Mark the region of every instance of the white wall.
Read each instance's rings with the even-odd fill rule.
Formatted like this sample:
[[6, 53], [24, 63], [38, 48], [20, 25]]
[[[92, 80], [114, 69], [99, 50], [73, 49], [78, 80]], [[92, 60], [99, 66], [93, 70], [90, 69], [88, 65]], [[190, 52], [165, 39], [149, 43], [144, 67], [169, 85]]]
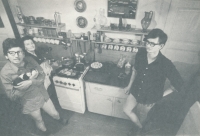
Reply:
[[[71, 29], [73, 33], [74, 32], [84, 32], [91, 31], [91, 29], [94, 25], [94, 23], [93, 19], [95, 15], [95, 10], [99, 10], [101, 8], [105, 9], [105, 16], [107, 17], [107, 0], [83, 0], [86, 2], [87, 8], [84, 12], [81, 13], [76, 11], [74, 7], [74, 1], [76, 0], [18, 0], [18, 3], [21, 7], [24, 14], [24, 15], [29, 16], [42, 17], [40, 16], [50, 19], [54, 19], [54, 12], [57, 11], [63, 14], [61, 16], [61, 21], [66, 24], [66, 28], [67, 30]], [[128, 24], [134, 25], [138, 28], [141, 28], [140, 20], [144, 17], [144, 12], [147, 11], [154, 11], [154, 14], [152, 22], [149, 28], [159, 27], [163, 27], [163, 24], [157, 25], [159, 22], [163, 22], [165, 20], [165, 16], [160, 16], [160, 9], [163, 1], [166, 1], [164, 0], [138, 0], [138, 8], [136, 18], [135, 20], [131, 19], [126, 20]], [[76, 24], [76, 19], [79, 15], [84, 17], [88, 20], [88, 24], [86, 28], [79, 28]], [[118, 23], [119, 19], [115, 18], [107, 18], [107, 26], [108, 24], [109, 26], [110, 22], [114, 23]], [[167, 4], [163, 6], [166, 8], [169, 7], [169, 3], [164, 3]], [[167, 8], [166, 11], [166, 15], [168, 11], [168, 9]]]

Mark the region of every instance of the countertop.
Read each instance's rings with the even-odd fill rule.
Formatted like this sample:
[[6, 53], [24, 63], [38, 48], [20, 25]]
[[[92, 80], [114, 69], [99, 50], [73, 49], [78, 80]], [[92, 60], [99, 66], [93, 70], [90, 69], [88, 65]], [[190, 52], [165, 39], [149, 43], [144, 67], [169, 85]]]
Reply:
[[[125, 74], [125, 70], [126, 69], [117, 67], [117, 65], [113, 63], [105, 62], [106, 63], [101, 63], [103, 64], [102, 68], [98, 69], [94, 69], [90, 67], [90, 68], [84, 77], [83, 80], [87, 82], [99, 83], [100, 84], [112, 86], [123, 88], [127, 86], [130, 80], [131, 74], [131, 73], [127, 75]], [[122, 73], [125, 75], [124, 78], [119, 78], [119, 74]]]

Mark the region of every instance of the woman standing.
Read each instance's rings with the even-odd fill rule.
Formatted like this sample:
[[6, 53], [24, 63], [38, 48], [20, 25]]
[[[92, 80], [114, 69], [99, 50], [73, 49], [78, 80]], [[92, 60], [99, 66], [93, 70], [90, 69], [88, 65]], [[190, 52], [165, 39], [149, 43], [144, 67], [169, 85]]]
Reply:
[[46, 89], [47, 89], [50, 94], [52, 94], [49, 92], [52, 92], [53, 84], [52, 79], [48, 78], [51, 76], [52, 69], [53, 70], [51, 66], [49, 64], [47, 60], [46, 62], [43, 56], [42, 58], [42, 54], [40, 54], [38, 50], [36, 48], [35, 43], [33, 39], [33, 37], [29, 36], [25, 36], [20, 40], [22, 40], [23, 46], [25, 50], [25, 56], [29, 56], [33, 58], [34, 60], [38, 62], [38, 64], [42, 67], [44, 72], [46, 76], [45, 77], [44, 85]]

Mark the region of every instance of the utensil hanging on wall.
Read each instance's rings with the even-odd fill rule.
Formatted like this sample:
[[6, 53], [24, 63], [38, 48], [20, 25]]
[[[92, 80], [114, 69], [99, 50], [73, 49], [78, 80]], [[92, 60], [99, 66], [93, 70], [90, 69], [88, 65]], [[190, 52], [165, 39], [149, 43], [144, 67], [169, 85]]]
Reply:
[[54, 17], [56, 25], [57, 26], [59, 26], [61, 23], [61, 19], [60, 14], [62, 13], [56, 12], [55, 11]]
[[89, 50], [87, 52], [85, 57], [86, 63], [90, 63], [94, 61], [95, 59], [95, 54], [93, 48], [92, 50], [92, 45], [90, 39], [91, 41], [90, 37], [91, 33], [90, 31], [87, 32], [88, 38], [88, 40], [89, 44], [88, 42], [89, 46]]

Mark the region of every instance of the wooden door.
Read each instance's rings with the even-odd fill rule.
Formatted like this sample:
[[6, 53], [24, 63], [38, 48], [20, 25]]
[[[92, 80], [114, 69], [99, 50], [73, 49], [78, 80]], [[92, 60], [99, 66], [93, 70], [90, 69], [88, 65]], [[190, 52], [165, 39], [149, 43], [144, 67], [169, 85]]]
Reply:
[[167, 57], [173, 61], [178, 61], [191, 64], [198, 63], [198, 52], [200, 49], [200, 0], [171, 0], [170, 8], [169, 6], [169, 11], [164, 29], [164, 31], [168, 34], [168, 38], [169, 38], [166, 44], [166, 45], [162, 51]]

